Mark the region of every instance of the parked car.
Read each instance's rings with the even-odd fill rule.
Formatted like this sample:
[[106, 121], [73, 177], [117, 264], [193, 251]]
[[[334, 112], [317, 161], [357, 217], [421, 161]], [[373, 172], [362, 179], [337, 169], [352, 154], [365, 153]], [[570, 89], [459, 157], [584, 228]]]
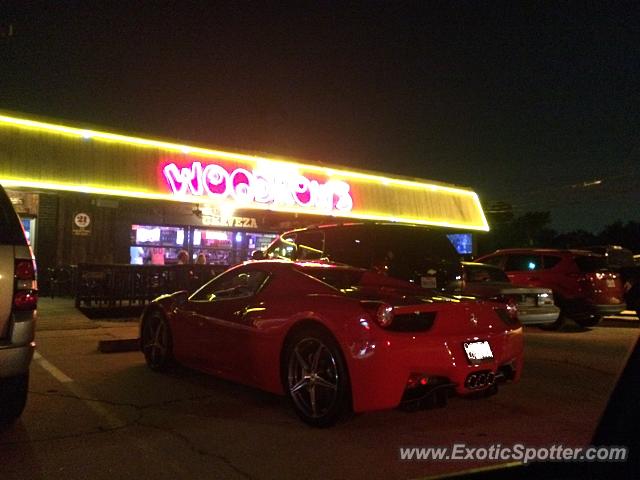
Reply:
[[424, 288], [444, 290], [461, 278], [461, 266], [457, 252], [443, 231], [418, 226], [382, 223], [350, 223], [306, 228], [285, 232], [269, 246], [264, 254], [258, 252], [254, 258], [287, 259], [301, 261], [322, 259], [377, 271], [395, 278], [406, 280]]
[[492, 265], [474, 262], [462, 262], [463, 268], [463, 279], [461, 290], [461, 295], [505, 302], [511, 308], [517, 309], [518, 318], [523, 325], [541, 325], [554, 324], [559, 317], [560, 309], [555, 305], [552, 290], [548, 288], [514, 285], [502, 269]]
[[20, 416], [26, 404], [28, 389], [29, 369], [34, 350], [35, 313], [37, 302], [36, 268], [33, 255], [26, 239], [22, 225], [4, 189], [0, 185], [0, 423], [6, 424], [15, 420]]
[[561, 308], [561, 314], [556, 323], [551, 324], [551, 328], [559, 328], [566, 318], [570, 318], [582, 326], [592, 326], [597, 324], [604, 315], [616, 315], [626, 308], [623, 298], [623, 287], [619, 274], [608, 269], [604, 256], [584, 250], [573, 250], [521, 248], [500, 250], [477, 259], [480, 262], [492, 264], [504, 270], [511, 281], [516, 284], [548, 288], [552, 289], [556, 304]]
[[628, 308], [637, 312], [640, 311], [640, 268], [631, 250], [615, 245], [598, 246], [587, 247], [588, 250], [604, 255], [608, 267], [613, 271], [619, 273], [624, 289], [624, 299]]
[[521, 324], [501, 303], [448, 300], [409, 283], [363, 269], [327, 263], [274, 260], [249, 262], [227, 270], [190, 296], [185, 291], [159, 297], [147, 307], [141, 319], [141, 348], [150, 369], [163, 370], [174, 361], [208, 373], [289, 397], [296, 412], [303, 421], [314, 426], [330, 426], [349, 411], [361, 412], [403, 406], [419, 406], [429, 402], [444, 403], [449, 390], [461, 395], [496, 393], [498, 381], [518, 381], [522, 369], [523, 337]]

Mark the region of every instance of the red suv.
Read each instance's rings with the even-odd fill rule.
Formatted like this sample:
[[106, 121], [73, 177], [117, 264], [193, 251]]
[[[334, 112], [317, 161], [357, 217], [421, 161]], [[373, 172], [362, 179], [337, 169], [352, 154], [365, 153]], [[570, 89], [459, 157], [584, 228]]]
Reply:
[[521, 248], [499, 250], [481, 258], [477, 261], [491, 264], [502, 268], [513, 283], [532, 286], [551, 288], [557, 305], [561, 308], [562, 315], [550, 328], [559, 328], [567, 317], [584, 326], [595, 326], [604, 315], [616, 315], [626, 308], [623, 298], [624, 290], [619, 274], [611, 271], [608, 267], [604, 256], [589, 251], [577, 250], [542, 249]]

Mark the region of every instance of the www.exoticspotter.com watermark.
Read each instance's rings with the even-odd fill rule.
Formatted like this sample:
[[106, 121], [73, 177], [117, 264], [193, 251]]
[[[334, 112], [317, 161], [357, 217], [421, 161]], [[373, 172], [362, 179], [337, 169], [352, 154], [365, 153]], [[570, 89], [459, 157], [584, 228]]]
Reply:
[[515, 461], [525, 463], [536, 461], [571, 462], [625, 462], [628, 457], [628, 448], [623, 446], [606, 446], [568, 447], [560, 444], [543, 447], [533, 447], [522, 444], [516, 444], [509, 446], [504, 446], [500, 444], [494, 444], [487, 446], [475, 446], [462, 443], [456, 443], [449, 447], [445, 446], [439, 447], [399, 447], [400, 461], [482, 461], [486, 460], [509, 461]]

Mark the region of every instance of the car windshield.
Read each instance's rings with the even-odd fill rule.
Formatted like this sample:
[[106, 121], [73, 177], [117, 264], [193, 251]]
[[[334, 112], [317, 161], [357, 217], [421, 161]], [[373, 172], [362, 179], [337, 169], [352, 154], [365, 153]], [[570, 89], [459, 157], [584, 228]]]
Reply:
[[342, 268], [330, 266], [306, 266], [297, 268], [302, 272], [315, 278], [331, 286], [336, 289], [341, 290], [353, 288], [360, 285], [365, 271], [348, 268]]
[[12, 207], [11, 202], [1, 186], [0, 189], [0, 244], [9, 244], [24, 245], [26, 242], [20, 223]]
[[455, 249], [446, 236], [439, 232], [417, 227], [401, 228], [388, 226], [386, 230], [373, 241], [381, 249], [391, 250], [398, 262], [405, 264], [412, 264], [424, 260], [425, 258], [442, 260], [450, 262], [458, 262], [458, 255]]
[[592, 273], [608, 269], [607, 268], [607, 263], [605, 257], [601, 256], [593, 255], [578, 255], [575, 257], [575, 261], [580, 271], [584, 273]]

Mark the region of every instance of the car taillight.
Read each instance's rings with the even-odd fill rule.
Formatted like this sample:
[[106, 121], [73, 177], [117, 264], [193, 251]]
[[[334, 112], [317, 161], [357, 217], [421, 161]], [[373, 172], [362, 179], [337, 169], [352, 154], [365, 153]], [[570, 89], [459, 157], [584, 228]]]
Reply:
[[387, 328], [392, 324], [394, 317], [394, 310], [392, 306], [386, 303], [379, 301], [374, 301], [364, 300], [360, 302], [371, 317], [375, 319], [376, 323], [382, 327]]
[[35, 271], [32, 260], [16, 260], [15, 265], [15, 277], [19, 280], [30, 280], [35, 279]]
[[393, 307], [387, 304], [381, 304], [378, 308], [376, 314], [376, 320], [380, 326], [385, 327], [389, 327], [393, 321], [394, 316], [393, 311]]
[[507, 313], [510, 319], [514, 322], [518, 322], [518, 308], [517, 303], [513, 298], [509, 297], [506, 303], [506, 307]]
[[538, 305], [553, 305], [554, 303], [553, 294], [551, 293], [540, 293], [537, 295], [538, 301]]
[[15, 281], [14, 290], [13, 305], [16, 310], [35, 310], [37, 307], [37, 284], [36, 280], [35, 267], [32, 259], [16, 259], [14, 267], [14, 275]]
[[504, 308], [496, 308], [495, 310], [498, 315], [507, 325], [512, 326], [519, 324], [518, 311], [517, 301], [512, 297], [507, 295], [502, 296], [495, 298], [504, 304]]
[[574, 279], [579, 283], [585, 283], [590, 281], [590, 277], [588, 274], [579, 272], [572, 272], [567, 274], [569, 277]]

